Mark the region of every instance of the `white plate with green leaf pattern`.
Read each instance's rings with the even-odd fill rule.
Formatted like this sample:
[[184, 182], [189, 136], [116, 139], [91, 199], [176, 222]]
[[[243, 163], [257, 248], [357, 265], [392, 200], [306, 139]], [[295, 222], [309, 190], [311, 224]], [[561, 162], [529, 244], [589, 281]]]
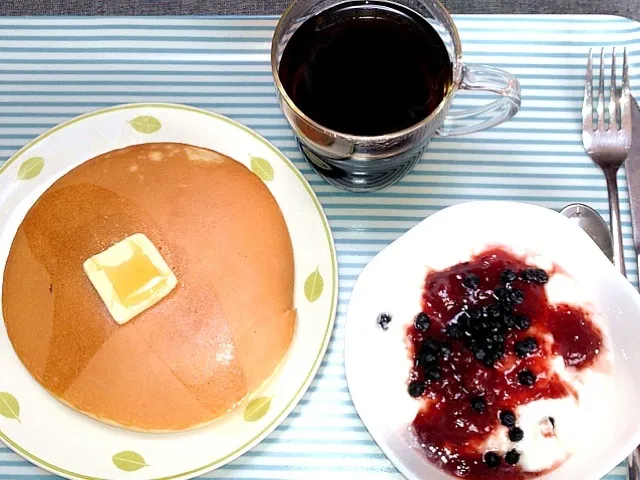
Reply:
[[178, 142], [216, 150], [246, 165], [264, 181], [276, 199], [284, 215], [293, 242], [295, 267], [295, 303], [299, 316], [292, 345], [276, 375], [247, 401], [229, 415], [207, 427], [183, 433], [163, 434], [137, 433], [105, 425], [80, 414], [58, 402], [31, 377], [14, 352], [2, 320], [0, 330], [0, 439], [26, 459], [56, 474], [73, 479], [186, 479], [215, 469], [237, 457], [262, 440], [289, 414], [308, 387], [320, 364], [330, 338], [336, 311], [338, 285], [336, 253], [327, 220], [313, 191], [296, 167], [273, 146], [250, 129], [217, 114], [185, 106], [158, 104], [143, 104], [114, 107], [85, 115], [54, 128], [19, 151], [0, 170], [0, 266], [3, 271], [13, 236], [26, 211], [54, 181], [79, 164], [106, 152], [137, 144], [155, 142]]

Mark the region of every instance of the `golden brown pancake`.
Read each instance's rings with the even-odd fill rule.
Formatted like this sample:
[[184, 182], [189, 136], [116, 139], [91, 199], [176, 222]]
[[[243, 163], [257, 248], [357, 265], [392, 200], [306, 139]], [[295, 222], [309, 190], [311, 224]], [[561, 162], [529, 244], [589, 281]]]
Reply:
[[[277, 203], [262, 181], [242, 164], [216, 152], [178, 144], [146, 144], [112, 152], [86, 162], [56, 181], [35, 203], [20, 226], [10, 250], [4, 274], [2, 305], [8, 335], [18, 356], [37, 381], [54, 396], [75, 409], [108, 423], [143, 431], [176, 431], [206, 424], [234, 408], [272, 374], [290, 345], [296, 321], [293, 299], [294, 270], [292, 245], [285, 221]], [[135, 233], [143, 233], [152, 241], [177, 277], [178, 285], [167, 297], [123, 325], [116, 324], [82, 268], [84, 260]]]

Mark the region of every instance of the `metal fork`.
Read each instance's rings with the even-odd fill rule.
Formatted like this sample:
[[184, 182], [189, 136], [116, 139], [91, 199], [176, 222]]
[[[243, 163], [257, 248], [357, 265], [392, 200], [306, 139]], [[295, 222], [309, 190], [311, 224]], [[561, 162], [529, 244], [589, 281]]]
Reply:
[[[583, 107], [582, 111], [583, 121], [583, 145], [588, 154], [604, 173], [607, 185], [610, 213], [610, 226], [612, 234], [614, 251], [614, 261], [622, 274], [626, 275], [624, 260], [617, 180], [617, 172], [629, 153], [632, 137], [632, 128], [631, 105], [627, 53], [624, 48], [622, 88], [619, 96], [616, 81], [616, 64], [615, 47], [612, 53], [610, 99], [608, 107], [609, 115], [609, 125], [606, 129], [605, 109], [604, 66], [604, 47], [600, 53], [600, 64], [597, 113], [597, 126], [594, 131], [593, 104], [593, 73], [592, 50], [589, 51]], [[640, 480], [640, 446], [630, 454], [627, 460], [628, 480]]]
[[608, 107], [609, 117], [608, 127], [605, 117], [604, 56], [604, 47], [600, 53], [600, 63], [598, 101], [596, 108], [597, 120], [597, 126], [594, 131], [593, 78], [593, 68], [592, 53], [590, 49], [588, 59], [584, 97], [582, 112], [583, 120], [583, 130], [582, 137], [585, 150], [592, 159], [602, 170], [605, 176], [608, 192], [610, 215], [610, 226], [613, 238], [614, 254], [614, 261], [622, 274], [626, 275], [624, 258], [617, 177], [617, 172], [627, 157], [631, 145], [632, 127], [627, 52], [624, 48], [622, 88], [619, 96], [616, 84], [616, 64], [615, 47], [612, 54], [610, 98]]

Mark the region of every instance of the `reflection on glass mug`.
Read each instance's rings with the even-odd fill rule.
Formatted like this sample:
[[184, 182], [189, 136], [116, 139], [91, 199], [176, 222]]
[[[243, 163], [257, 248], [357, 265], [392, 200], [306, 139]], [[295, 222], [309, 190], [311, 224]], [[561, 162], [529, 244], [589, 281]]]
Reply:
[[[272, 69], [281, 107], [298, 140], [301, 151], [314, 169], [331, 184], [351, 191], [371, 191], [393, 184], [409, 172], [420, 158], [431, 137], [461, 135], [486, 129], [510, 119], [520, 109], [520, 87], [516, 78], [507, 72], [488, 66], [463, 65], [461, 45], [457, 30], [448, 12], [437, 0], [353, 1], [319, 0], [296, 0], [281, 18], [274, 35], [271, 54]], [[472, 109], [449, 111], [458, 90], [492, 93], [497, 97]]]

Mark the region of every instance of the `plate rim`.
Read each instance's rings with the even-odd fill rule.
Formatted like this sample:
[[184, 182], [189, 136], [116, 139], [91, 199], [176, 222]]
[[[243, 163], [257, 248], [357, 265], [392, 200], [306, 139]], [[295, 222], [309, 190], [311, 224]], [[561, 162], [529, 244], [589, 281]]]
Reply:
[[[245, 132], [261, 143], [285, 163], [305, 189], [320, 217], [330, 252], [332, 288], [328, 322], [322, 343], [314, 361], [311, 369], [295, 394], [279, 414], [256, 435], [238, 448], [222, 457], [200, 467], [182, 473], [153, 478], [148, 480], [172, 480], [188, 478], [214, 470], [236, 459], [254, 447], [275, 430], [288, 416], [306, 392], [316, 375], [328, 348], [335, 324], [338, 302], [338, 285], [339, 281], [337, 255], [334, 239], [326, 214], [313, 189], [293, 162], [268, 140], [250, 128], [224, 115], [204, 109], [182, 104], [164, 103], [129, 103], [96, 110], [80, 115], [59, 124], [41, 134], [14, 153], [0, 168], [0, 176], [28, 150], [47, 138], [70, 126], [94, 117], [115, 112], [147, 108], [174, 109], [201, 114], [226, 123]], [[107, 478], [95, 477], [67, 470], [44, 460], [26, 450], [0, 430], [0, 440], [16, 453], [28, 461], [52, 473], [75, 479], [88, 480], [110, 480]]]

